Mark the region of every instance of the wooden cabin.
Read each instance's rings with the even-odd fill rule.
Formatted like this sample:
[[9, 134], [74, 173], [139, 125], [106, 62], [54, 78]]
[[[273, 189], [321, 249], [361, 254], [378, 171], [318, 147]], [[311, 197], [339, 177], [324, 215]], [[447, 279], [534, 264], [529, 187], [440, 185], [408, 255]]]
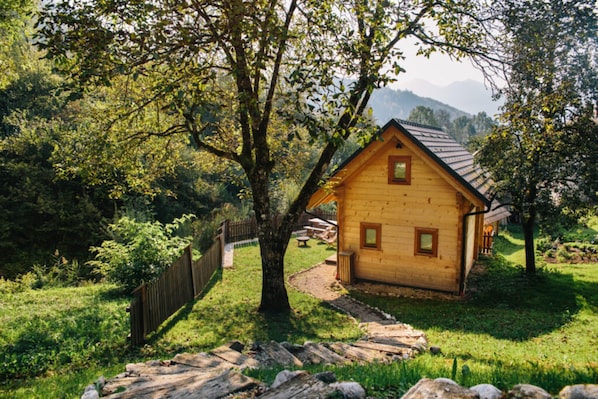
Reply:
[[474, 164], [472, 155], [446, 133], [436, 128], [392, 119], [379, 132], [369, 144], [351, 156], [324, 185], [312, 196], [308, 208], [335, 201], [337, 205], [338, 240], [337, 244], [339, 276], [344, 281], [358, 279], [463, 294], [467, 276], [479, 254], [483, 243], [484, 215], [490, 208], [490, 182]]

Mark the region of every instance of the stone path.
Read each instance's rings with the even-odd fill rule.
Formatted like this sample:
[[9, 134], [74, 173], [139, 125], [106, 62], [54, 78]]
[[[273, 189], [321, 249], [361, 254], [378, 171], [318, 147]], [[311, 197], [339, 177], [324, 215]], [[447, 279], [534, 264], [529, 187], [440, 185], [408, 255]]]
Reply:
[[[307, 342], [302, 345], [272, 342], [266, 343], [254, 343], [247, 347], [239, 342], [232, 342], [206, 353], [192, 354], [182, 353], [169, 360], [126, 365], [125, 372], [100, 385], [100, 391], [103, 397], [112, 398], [189, 398], [254, 397], [258, 392], [261, 398], [309, 398], [326, 397], [335, 391], [334, 384], [306, 373], [300, 374], [275, 388], [268, 388], [261, 382], [240, 373], [247, 368], [266, 368], [281, 366], [296, 369], [309, 364], [333, 364], [338, 365], [350, 363], [389, 362], [408, 359], [426, 350], [428, 344], [424, 333], [406, 324], [396, 322], [392, 317], [342, 294], [342, 288], [335, 280], [335, 266], [322, 264], [292, 276], [289, 281], [292, 286], [307, 292], [356, 318], [365, 334], [360, 340], [351, 343], [335, 342], [321, 343]], [[89, 399], [97, 397], [98, 393], [91, 385], [82, 398]]]

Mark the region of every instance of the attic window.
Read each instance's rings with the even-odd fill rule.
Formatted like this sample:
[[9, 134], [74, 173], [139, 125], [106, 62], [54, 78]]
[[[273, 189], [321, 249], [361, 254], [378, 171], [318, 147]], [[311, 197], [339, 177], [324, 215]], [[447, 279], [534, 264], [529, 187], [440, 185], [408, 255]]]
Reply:
[[425, 255], [429, 256], [436, 257], [438, 252], [438, 229], [422, 228], [415, 227], [415, 255]]
[[388, 161], [388, 184], [395, 184], [410, 185], [411, 177], [411, 156], [389, 156]]
[[381, 224], [373, 223], [361, 223], [360, 226], [361, 233], [360, 236], [360, 248], [379, 250], [381, 249]]

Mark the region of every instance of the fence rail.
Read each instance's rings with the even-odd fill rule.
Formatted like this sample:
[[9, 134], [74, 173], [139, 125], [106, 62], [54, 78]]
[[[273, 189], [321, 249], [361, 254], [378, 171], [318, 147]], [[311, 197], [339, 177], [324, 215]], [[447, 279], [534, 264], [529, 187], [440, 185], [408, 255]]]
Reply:
[[143, 343], [147, 334], [154, 331], [167, 319], [185, 304], [191, 301], [202, 292], [217, 269], [222, 266], [221, 245], [219, 236], [207, 252], [197, 261], [193, 262], [191, 246], [187, 247], [182, 256], [171, 265], [158, 279], [140, 286], [133, 293], [133, 298], [129, 307], [131, 330], [131, 345], [136, 346]]

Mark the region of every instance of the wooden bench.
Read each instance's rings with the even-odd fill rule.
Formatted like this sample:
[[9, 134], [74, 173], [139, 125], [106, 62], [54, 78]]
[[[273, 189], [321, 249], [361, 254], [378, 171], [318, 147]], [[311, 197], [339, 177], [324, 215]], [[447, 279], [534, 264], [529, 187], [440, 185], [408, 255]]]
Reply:
[[303, 246], [307, 247], [307, 242], [309, 241], [310, 237], [306, 236], [300, 236], [296, 237], [298, 247], [299, 246]]

